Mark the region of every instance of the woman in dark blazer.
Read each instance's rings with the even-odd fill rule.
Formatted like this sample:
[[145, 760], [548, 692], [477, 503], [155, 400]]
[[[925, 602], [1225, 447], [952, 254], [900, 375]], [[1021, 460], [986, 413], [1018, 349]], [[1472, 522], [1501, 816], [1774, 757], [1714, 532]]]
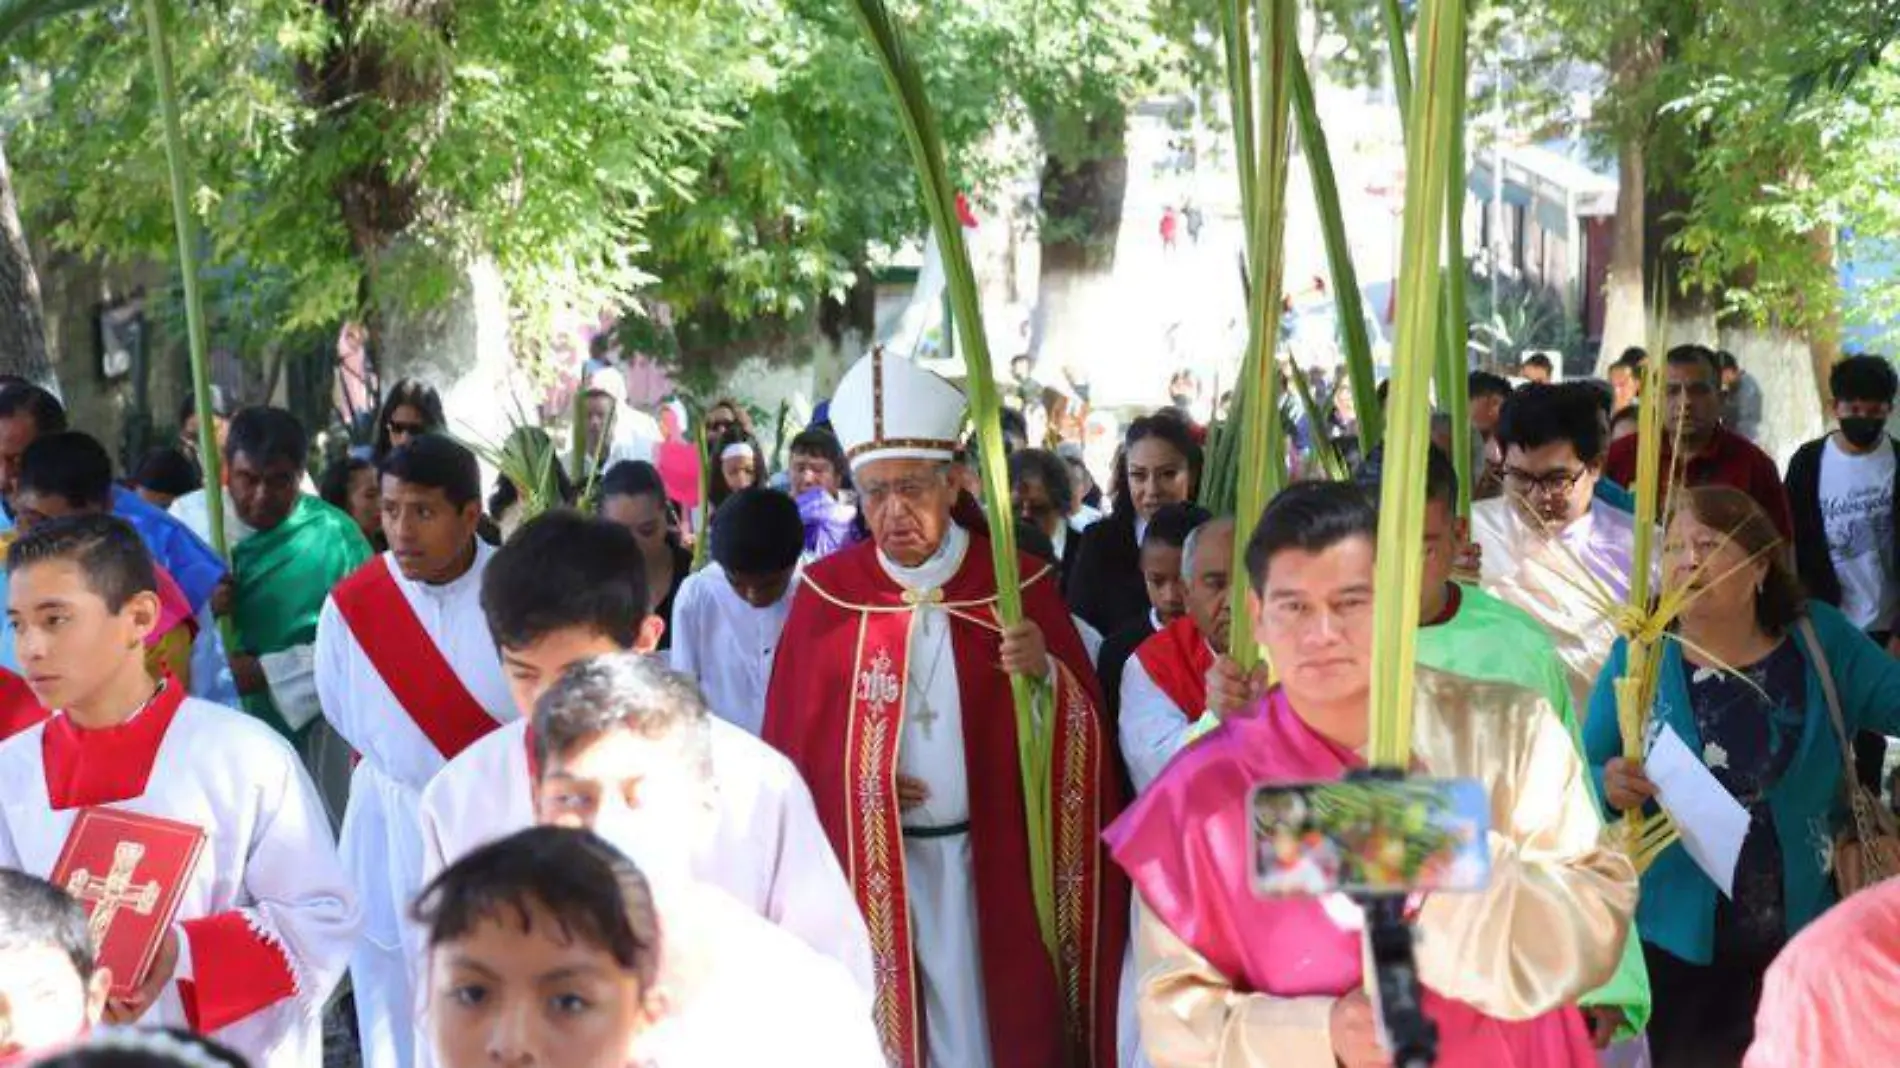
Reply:
[[1112, 513], [1086, 529], [1064, 590], [1072, 611], [1104, 634], [1113, 633], [1148, 613], [1150, 607], [1139, 559], [1140, 536], [1155, 512], [1166, 505], [1192, 500], [1198, 491], [1203, 455], [1184, 419], [1167, 409], [1136, 420], [1127, 429], [1115, 464]]

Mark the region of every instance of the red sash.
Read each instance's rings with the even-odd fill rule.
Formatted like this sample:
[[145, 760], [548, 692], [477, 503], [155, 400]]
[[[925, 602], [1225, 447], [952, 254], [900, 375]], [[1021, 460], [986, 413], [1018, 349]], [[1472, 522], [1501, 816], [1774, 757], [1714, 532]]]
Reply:
[[332, 594], [340, 613], [360, 647], [395, 698], [444, 759], [448, 761], [500, 725], [471, 694], [430, 637], [395, 581], [386, 557], [378, 555], [338, 585]]
[[1214, 664], [1214, 655], [1191, 616], [1183, 615], [1144, 641], [1136, 650], [1135, 655], [1148, 676], [1176, 705], [1191, 722], [1207, 710], [1206, 674]]

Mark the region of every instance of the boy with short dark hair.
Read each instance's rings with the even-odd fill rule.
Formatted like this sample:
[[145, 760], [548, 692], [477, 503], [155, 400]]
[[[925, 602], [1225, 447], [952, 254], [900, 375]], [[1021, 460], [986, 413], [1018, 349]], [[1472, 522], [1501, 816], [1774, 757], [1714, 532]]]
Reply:
[[[643, 558], [632, 533], [612, 522], [558, 510], [529, 521], [493, 558], [484, 575], [482, 604], [517, 709], [529, 712], [569, 666], [590, 657], [629, 652], [650, 654], [657, 645], [664, 624], [650, 613]], [[841, 870], [819, 825], [808, 790], [789, 761], [757, 739], [726, 722], [714, 721], [709, 728], [718, 813], [711, 833], [695, 842], [694, 873], [841, 962], [870, 989], [868, 938]], [[425, 880], [477, 847], [535, 823], [536, 737], [532, 717], [503, 725], [450, 762], [424, 789], [419, 807]]]
[[40, 878], [23, 872], [0, 869], [0, 1062], [48, 1051], [78, 1038], [101, 1020], [111, 982], [111, 973], [97, 967], [85, 910], [63, 890]]
[[[21, 665], [39, 701], [54, 711], [51, 718], [0, 745], [0, 866], [46, 876], [54, 871], [82, 815], [107, 807], [116, 814], [113, 843], [132, 842], [157, 819], [203, 831], [202, 853], [183, 877], [174, 925], [162, 934], [151, 969], [126, 996], [107, 1002], [107, 1020], [195, 1027], [244, 1053], [259, 1068], [304, 1068], [320, 1059], [320, 1010], [341, 973], [359, 924], [355, 904], [313, 787], [290, 749], [275, 735], [241, 714], [195, 699], [149, 673], [141, 645], [160, 614], [152, 561], [131, 526], [110, 516], [92, 515], [44, 522], [15, 542], [9, 553], [9, 604]], [[159, 879], [158, 856], [141, 850], [129, 877]]]
[[[112, 462], [104, 447], [95, 439], [78, 431], [61, 431], [40, 436], [21, 454], [12, 501], [17, 532], [28, 532], [47, 520], [79, 515], [107, 515], [113, 510]], [[183, 590], [153, 553], [161, 603], [160, 625], [148, 640], [149, 658], [155, 673], [171, 672], [197, 697], [228, 706], [238, 701], [218, 628], [209, 610], [195, 614]], [[11, 628], [0, 624], [0, 666], [17, 671]], [[0, 578], [0, 599], [4, 599], [4, 578]]]
[[712, 563], [684, 581], [674, 599], [670, 666], [695, 680], [704, 691], [714, 714], [757, 736], [764, 716], [766, 686], [797, 581], [797, 571], [804, 542], [804, 528], [796, 502], [779, 491], [754, 487], [734, 493], [716, 511], [709, 534]]
[[352, 961], [352, 985], [365, 1063], [405, 1068], [414, 1062], [412, 965], [402, 952], [406, 909], [423, 882], [417, 804], [428, 781], [466, 747], [517, 716], [480, 608], [481, 580], [494, 551], [475, 534], [481, 515], [479, 466], [473, 452], [448, 437], [421, 433], [380, 460], [382, 525], [390, 547], [337, 585], [323, 606], [317, 628], [314, 675], [326, 721], [357, 755], [340, 846], [364, 907], [364, 933]]

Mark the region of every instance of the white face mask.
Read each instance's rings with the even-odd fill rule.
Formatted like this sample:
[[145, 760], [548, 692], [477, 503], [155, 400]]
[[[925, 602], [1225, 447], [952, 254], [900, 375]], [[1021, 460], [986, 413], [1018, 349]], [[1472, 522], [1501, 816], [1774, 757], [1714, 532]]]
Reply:
[[592, 829], [600, 837], [632, 861], [649, 882], [656, 886], [673, 886], [693, 881], [693, 858], [692, 821], [665, 820], [643, 809], [631, 808], [616, 799], [604, 802], [598, 810]]

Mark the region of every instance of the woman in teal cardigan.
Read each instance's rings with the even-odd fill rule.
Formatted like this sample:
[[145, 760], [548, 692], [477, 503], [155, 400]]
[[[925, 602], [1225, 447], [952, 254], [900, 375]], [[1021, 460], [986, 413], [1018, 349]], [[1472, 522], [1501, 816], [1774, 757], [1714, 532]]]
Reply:
[[[1763, 972], [1786, 940], [1837, 901], [1831, 865], [1834, 834], [1845, 826], [1842, 751], [1830, 719], [1813, 652], [1800, 621], [1807, 620], [1837, 688], [1848, 735], [1860, 729], [1900, 735], [1900, 660], [1894, 660], [1831, 606], [1805, 600], [1773, 523], [1749, 496], [1724, 486], [1685, 491], [1662, 548], [1665, 580], [1698, 591], [1660, 652], [1660, 672], [1645, 751], [1664, 726], [1675, 732], [1750, 813], [1751, 823], [1733, 879], [1734, 898], [1724, 896], [1679, 843], [1664, 851], [1643, 876], [1636, 920], [1652, 984], [1651, 1054], [1655, 1068], [1739, 1064], [1749, 1043]], [[1585, 728], [1586, 750], [1608, 817], [1648, 803], [1654, 792], [1639, 762], [1625, 761], [1612, 683], [1625, 672], [1627, 649], [1619, 641], [1595, 687]]]

